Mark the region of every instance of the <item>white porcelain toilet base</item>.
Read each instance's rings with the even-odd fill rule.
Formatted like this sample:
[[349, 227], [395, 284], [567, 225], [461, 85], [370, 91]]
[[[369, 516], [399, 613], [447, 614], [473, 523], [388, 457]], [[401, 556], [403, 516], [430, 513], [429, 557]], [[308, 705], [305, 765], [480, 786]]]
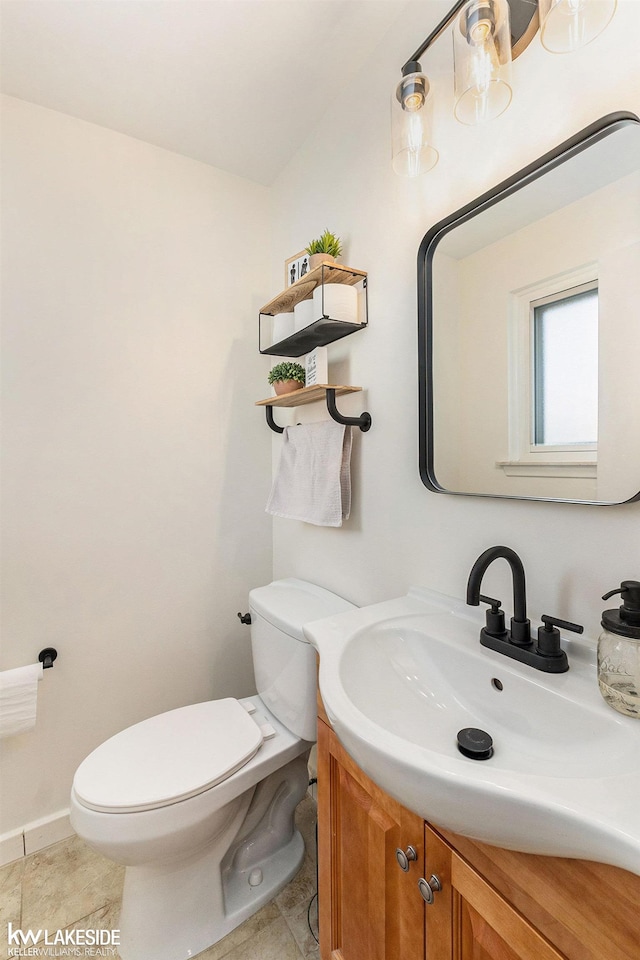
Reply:
[[196, 864], [175, 865], [170, 871], [139, 867], [127, 867], [123, 905], [119, 925], [121, 930], [119, 953], [123, 960], [184, 960], [194, 956], [220, 940], [276, 896], [300, 869], [305, 855], [304, 841], [297, 830], [284, 849], [262, 863], [263, 881], [258, 887], [249, 886], [248, 877], [235, 877], [228, 893], [229, 908], [225, 909], [217, 856], [213, 849]]
[[[292, 822], [296, 807], [306, 792], [308, 776], [305, 758], [298, 758], [273, 774], [239, 799], [235, 815], [207, 848], [181, 860], [127, 867], [120, 920], [120, 954], [124, 960], [186, 960], [220, 940], [274, 897], [296, 874], [303, 862], [305, 853], [304, 841]], [[257, 870], [263, 879], [255, 885]]]
[[220, 845], [225, 850], [240, 826], [250, 803], [253, 791], [249, 791], [238, 804], [236, 814], [223, 832], [206, 849], [184, 859], [172, 862], [157, 862], [143, 866], [127, 866], [119, 921], [120, 937], [119, 953], [124, 960], [179, 960], [194, 956], [225, 935], [226, 930], [219, 934], [220, 918], [224, 919], [224, 902], [220, 869]]

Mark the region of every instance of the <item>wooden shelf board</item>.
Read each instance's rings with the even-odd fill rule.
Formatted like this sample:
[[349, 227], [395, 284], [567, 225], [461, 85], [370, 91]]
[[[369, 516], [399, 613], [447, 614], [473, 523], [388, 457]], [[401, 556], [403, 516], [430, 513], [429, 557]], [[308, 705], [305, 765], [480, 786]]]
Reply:
[[296, 304], [308, 298], [322, 280], [324, 270], [324, 283], [339, 283], [353, 286], [367, 277], [367, 272], [334, 263], [325, 263], [317, 266], [305, 276], [301, 278], [262, 307], [259, 312], [265, 315], [274, 315], [285, 312], [291, 312]]
[[362, 387], [356, 386], [334, 385], [317, 384], [309, 386], [285, 395], [275, 396], [255, 402], [256, 406], [295, 407], [324, 399], [327, 389], [331, 389], [335, 390], [337, 396], [355, 392], [362, 391]]

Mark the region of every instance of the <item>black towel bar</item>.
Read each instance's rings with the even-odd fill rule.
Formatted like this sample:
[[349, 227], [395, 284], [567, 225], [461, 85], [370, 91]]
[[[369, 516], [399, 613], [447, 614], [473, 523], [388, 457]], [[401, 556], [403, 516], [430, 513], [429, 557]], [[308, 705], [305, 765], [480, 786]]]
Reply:
[[[336, 401], [336, 392], [334, 388], [326, 388], [326, 399], [327, 409], [332, 419], [341, 424], [349, 426], [357, 426], [363, 432], [367, 432], [370, 428], [372, 424], [372, 420], [371, 416], [368, 412], [364, 412], [358, 417], [350, 417], [344, 416], [337, 410]], [[279, 426], [275, 421], [273, 415], [273, 406], [269, 404], [265, 406], [266, 416], [267, 423], [272, 430], [280, 434], [284, 432], [284, 428]]]

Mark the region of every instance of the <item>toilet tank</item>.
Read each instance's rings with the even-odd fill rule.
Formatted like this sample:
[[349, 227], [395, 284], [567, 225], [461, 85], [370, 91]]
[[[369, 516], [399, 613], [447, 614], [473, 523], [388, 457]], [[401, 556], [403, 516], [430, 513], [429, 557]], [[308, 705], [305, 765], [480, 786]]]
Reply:
[[302, 739], [315, 741], [317, 736], [316, 677], [316, 651], [305, 638], [302, 629], [305, 623], [354, 609], [354, 605], [321, 587], [298, 579], [291, 578], [277, 581], [251, 591], [249, 596], [252, 652], [257, 691], [265, 705], [287, 728]]

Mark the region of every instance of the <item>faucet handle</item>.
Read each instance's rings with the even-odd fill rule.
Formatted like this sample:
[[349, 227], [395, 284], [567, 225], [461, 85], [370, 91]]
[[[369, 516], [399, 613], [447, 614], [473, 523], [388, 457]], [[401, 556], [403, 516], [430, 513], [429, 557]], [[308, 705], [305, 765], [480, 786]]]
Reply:
[[491, 598], [485, 595], [478, 595], [481, 601], [490, 605], [491, 609], [486, 611], [486, 623], [485, 630], [487, 634], [494, 637], [506, 635], [505, 618], [504, 612], [501, 608], [501, 600]]
[[560, 645], [560, 633], [559, 628], [580, 634], [584, 631], [584, 627], [574, 623], [546, 615], [542, 615], [541, 619], [544, 625], [538, 628], [538, 633], [537, 652], [543, 656], [554, 657], [565, 656]]
[[554, 626], [580, 634], [582, 634], [584, 630], [584, 626], [546, 615], [542, 615], [541, 619], [545, 625], [544, 630], [546, 632], [552, 632]]
[[502, 601], [498, 599], [494, 599], [489, 597], [485, 595], [480, 594], [479, 599], [492, 607], [492, 613], [497, 613], [500, 607], [501, 607]]

